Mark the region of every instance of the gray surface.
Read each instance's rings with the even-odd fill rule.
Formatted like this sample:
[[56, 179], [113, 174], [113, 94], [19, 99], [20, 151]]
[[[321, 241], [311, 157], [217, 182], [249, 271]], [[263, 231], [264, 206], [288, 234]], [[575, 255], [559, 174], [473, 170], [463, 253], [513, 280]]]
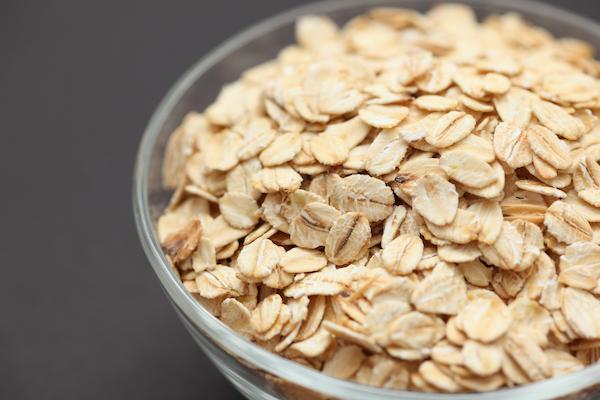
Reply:
[[[200, 56], [237, 31], [265, 17], [298, 4], [301, 0], [238, 1], [226, 0], [210, 1], [47, 1], [3, 0], [0, 4], [0, 181], [3, 192], [0, 210], [0, 242], [2, 273], [0, 284], [0, 399], [233, 399], [240, 398], [199, 351], [173, 313], [143, 255], [134, 228], [130, 202], [130, 187], [134, 155], [145, 123], [170, 84]], [[553, 2], [593, 18], [600, 17], [599, 2], [564, 0]]]

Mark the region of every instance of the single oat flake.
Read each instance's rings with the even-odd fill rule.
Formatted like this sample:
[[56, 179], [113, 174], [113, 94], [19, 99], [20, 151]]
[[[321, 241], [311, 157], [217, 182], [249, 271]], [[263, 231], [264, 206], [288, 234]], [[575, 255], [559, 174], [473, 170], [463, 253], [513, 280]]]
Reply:
[[[189, 112], [165, 144], [162, 183], [173, 195], [156, 222], [157, 236], [170, 269], [194, 298], [230, 329], [256, 345], [335, 378], [389, 389], [441, 393], [484, 392], [522, 385], [575, 372], [600, 360], [600, 67], [589, 44], [576, 39], [558, 39], [514, 13], [493, 15], [480, 22], [469, 6], [441, 3], [425, 13], [394, 7], [376, 8], [338, 25], [327, 16], [309, 15], [297, 19], [296, 42], [279, 51], [274, 59], [245, 71], [238, 80], [224, 86], [204, 112]], [[273, 380], [278, 391], [290, 389], [287, 381]]]

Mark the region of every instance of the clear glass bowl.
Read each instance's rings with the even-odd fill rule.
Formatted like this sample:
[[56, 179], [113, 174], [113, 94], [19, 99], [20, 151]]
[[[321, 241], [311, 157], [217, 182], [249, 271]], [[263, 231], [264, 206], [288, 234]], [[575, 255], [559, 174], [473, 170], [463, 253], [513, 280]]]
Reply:
[[[222, 85], [238, 78], [245, 69], [273, 58], [281, 48], [294, 41], [294, 21], [302, 14], [326, 14], [340, 24], [375, 6], [397, 6], [425, 11], [439, 1], [432, 0], [350, 0], [314, 3], [277, 15], [249, 28], [230, 39], [204, 57], [180, 78], [163, 100], [149, 122], [140, 145], [135, 171], [133, 192], [134, 212], [140, 238], [146, 254], [174, 308], [197, 343], [237, 389], [250, 399], [321, 399], [328, 398], [362, 400], [407, 399], [476, 399], [480, 400], [513, 399], [543, 399], [558, 398], [579, 399], [592, 398], [600, 392], [600, 365], [592, 366], [573, 374], [521, 387], [501, 390], [484, 394], [465, 394], [443, 395], [381, 389], [335, 379], [273, 354], [249, 342], [236, 334], [201, 306], [186, 290], [170, 268], [162, 252], [155, 230], [155, 222], [168, 201], [170, 194], [161, 187], [161, 167], [166, 140], [188, 111], [201, 111], [212, 102]], [[600, 44], [600, 27], [594, 22], [542, 3], [513, 0], [462, 0], [474, 8], [480, 18], [490, 14], [514, 11], [523, 15], [528, 21], [546, 28], [557, 36], [570, 36], [585, 40], [596, 46]]]

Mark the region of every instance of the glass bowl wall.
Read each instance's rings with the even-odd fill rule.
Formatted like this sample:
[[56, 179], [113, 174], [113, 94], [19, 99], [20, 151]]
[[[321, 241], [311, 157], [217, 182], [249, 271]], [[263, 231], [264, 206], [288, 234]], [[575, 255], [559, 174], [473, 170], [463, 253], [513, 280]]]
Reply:
[[[530, 400], [555, 398], [576, 399], [590, 398], [600, 390], [600, 364], [573, 374], [522, 387], [481, 394], [466, 394], [446, 395], [386, 390], [335, 379], [280, 357], [244, 340], [204, 309], [185, 289], [171, 269], [161, 251], [154, 226], [157, 218], [167, 204], [170, 194], [161, 187], [161, 166], [166, 142], [170, 134], [189, 111], [201, 111], [214, 100], [221, 86], [238, 78], [244, 70], [275, 57], [280, 49], [294, 41], [294, 20], [303, 14], [318, 14], [327, 15], [340, 24], [375, 6], [394, 6], [425, 11], [440, 2], [429, 0], [351, 0], [313, 3], [270, 18], [238, 34], [208, 54], [182, 76], [168, 93], [151, 118], [141, 141], [135, 171], [133, 193], [134, 209], [139, 235], [146, 254], [167, 295], [181, 319], [198, 344], [225, 375], [249, 399], [343, 399], [362, 400], [421, 399], [425, 400], [452, 399], [491, 400], [526, 399]], [[480, 19], [495, 13], [518, 12], [532, 23], [546, 28], [558, 37], [569, 36], [585, 40], [596, 46], [600, 43], [600, 27], [593, 22], [542, 3], [512, 0], [470, 0], [461, 2], [472, 6]]]

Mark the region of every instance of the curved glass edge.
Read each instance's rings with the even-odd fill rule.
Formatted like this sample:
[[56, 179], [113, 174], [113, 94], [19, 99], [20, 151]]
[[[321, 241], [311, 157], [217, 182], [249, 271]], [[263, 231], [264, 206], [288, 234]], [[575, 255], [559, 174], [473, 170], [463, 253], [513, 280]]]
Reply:
[[[449, 400], [489, 400], [523, 398], [534, 399], [550, 399], [578, 392], [600, 381], [600, 365], [592, 366], [571, 374], [520, 387], [505, 389], [487, 393], [435, 394], [382, 389], [333, 378], [272, 353], [246, 340], [234, 332], [201, 306], [187, 291], [169, 266], [156, 236], [149, 210], [147, 185], [149, 160], [161, 127], [174, 106], [195, 80], [227, 54], [275, 28], [291, 23], [300, 15], [327, 12], [342, 8], [363, 5], [380, 6], [381, 0], [329, 0], [298, 7], [276, 15], [240, 32], [206, 55], [194, 65], [172, 86], [155, 111], [144, 132], [137, 155], [133, 180], [133, 204], [136, 227], [146, 255], [169, 297], [191, 320], [197, 329], [219, 345], [229, 350], [262, 370], [298, 385], [312, 388], [330, 396], [359, 400], [366, 398], [393, 399], [417, 399], [429, 400], [443, 398]], [[591, 20], [550, 5], [527, 0], [461, 0], [462, 3], [481, 9], [493, 7], [511, 11], [529, 13], [561, 20], [569, 24], [582, 27], [600, 37], [600, 26]], [[402, 6], [404, 1], [398, 0], [397, 5]], [[427, 1], [433, 5], [440, 2]]]

